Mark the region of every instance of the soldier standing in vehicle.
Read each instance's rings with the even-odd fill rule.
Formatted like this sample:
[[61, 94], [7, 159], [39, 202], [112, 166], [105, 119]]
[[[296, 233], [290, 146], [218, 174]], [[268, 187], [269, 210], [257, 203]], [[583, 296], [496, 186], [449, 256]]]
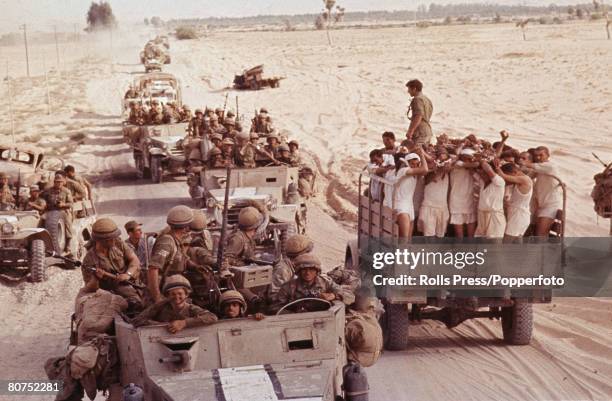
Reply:
[[16, 203], [9, 184], [9, 178], [7, 174], [3, 172], [0, 172], [0, 210], [5, 211], [14, 209]]
[[86, 191], [84, 199], [92, 199], [92, 185], [85, 177], [81, 175], [77, 175], [74, 166], [68, 165], [63, 169], [67, 179], [75, 181], [83, 187]]
[[433, 111], [433, 106], [431, 101], [422, 93], [423, 85], [419, 80], [414, 79], [407, 82], [406, 85], [408, 92], [412, 98], [408, 113], [413, 112], [409, 117], [411, 121], [406, 136], [408, 140], [412, 140], [416, 144], [429, 144], [432, 137], [432, 133], [430, 121]]
[[250, 317], [246, 314], [248, 309], [247, 304], [243, 296], [239, 291], [231, 290], [227, 290], [221, 294], [219, 301], [219, 313], [221, 319], [230, 319], [251, 317], [259, 321], [265, 318], [264, 314], [260, 313], [256, 313]]
[[140, 261], [130, 246], [120, 240], [120, 231], [113, 219], [105, 218], [100, 218], [92, 225], [92, 235], [93, 245], [86, 254], [82, 266], [82, 273], [86, 289], [90, 292], [96, 291], [98, 287], [121, 296], [128, 302], [128, 310], [135, 311], [142, 310], [144, 305], [141, 294], [128, 282], [137, 282], [140, 272]]
[[40, 189], [38, 185], [34, 185], [29, 188], [30, 195], [28, 199], [24, 208], [25, 211], [38, 211], [41, 215], [45, 211], [46, 207], [46, 202], [40, 195]]
[[256, 234], [257, 230], [264, 221], [264, 217], [258, 209], [252, 206], [248, 206], [240, 210], [238, 218], [238, 230], [236, 230], [229, 236], [225, 250], [225, 261], [227, 265], [234, 266], [243, 266], [249, 264], [254, 257], [255, 249], [255, 242], [254, 238]]
[[203, 136], [205, 131], [204, 122], [204, 118], [203, 113], [201, 109], [195, 109], [195, 117], [191, 118], [188, 127], [188, 131], [192, 137], [199, 137]]
[[69, 190], [71, 194], [74, 201], [80, 201], [84, 199], [87, 195], [86, 189], [82, 185], [76, 181], [69, 178], [67, 176], [63, 170], [59, 170], [56, 172], [56, 176], [62, 176], [65, 181], [65, 188]]
[[251, 168], [256, 168], [256, 156], [257, 150], [249, 141], [250, 134], [246, 132], [241, 132], [236, 135], [237, 146], [236, 147], [236, 160], [238, 167]]
[[162, 298], [160, 291], [164, 284], [166, 277], [177, 274], [182, 274], [185, 270], [188, 257], [182, 250], [181, 243], [184, 237], [189, 236], [190, 226], [194, 218], [192, 209], [183, 205], [172, 207], [167, 216], [167, 223], [170, 229], [169, 233], [161, 235], [156, 241], [153, 247], [152, 254], [149, 263], [147, 275], [147, 285], [149, 290], [149, 294], [154, 302], [159, 302]]
[[162, 288], [165, 299], [161, 300], [150, 306], [137, 316], [132, 322], [135, 327], [163, 323], [168, 323], [167, 328], [168, 332], [174, 334], [179, 332], [186, 328], [198, 327], [215, 323], [218, 319], [214, 314], [198, 306], [189, 303], [188, 298], [192, 290], [192, 288], [188, 280], [180, 274], [168, 276]]
[[141, 103], [132, 103], [130, 106], [130, 114], [127, 121], [131, 124], [141, 126], [147, 123], [147, 113], [143, 109]]
[[208, 164], [209, 168], [213, 169], [222, 168], [226, 165], [225, 164], [222, 154], [221, 150], [217, 147], [215, 147], [209, 151], [208, 158], [209, 156]]
[[306, 253], [299, 256], [294, 260], [294, 264], [297, 277], [292, 279], [281, 286], [277, 298], [274, 308], [276, 310], [289, 303], [302, 298], [319, 298], [331, 302], [338, 299], [348, 305], [352, 304], [355, 298], [354, 294], [350, 291], [344, 289], [336, 284], [329, 278], [321, 275], [321, 262], [316, 256], [310, 253]]
[[191, 240], [188, 252], [189, 258], [199, 265], [209, 266], [211, 267], [216, 263], [216, 259], [213, 254], [213, 240], [210, 232], [206, 229], [207, 225], [207, 218], [201, 210], [194, 210], [194, 218], [190, 225]]
[[135, 253], [139, 259], [140, 265], [143, 270], [147, 269], [150, 251], [152, 247], [152, 243], [148, 243], [147, 238], [143, 235], [142, 224], [135, 221], [135, 219], [127, 222], [124, 226], [128, 236], [125, 242]]
[[312, 252], [315, 243], [305, 235], [297, 234], [287, 238], [285, 245], [285, 256], [274, 267], [272, 275], [272, 280], [268, 294], [272, 300], [275, 300], [277, 293], [282, 285], [294, 278], [295, 273], [294, 260], [299, 256], [303, 254]]
[[66, 180], [62, 174], [56, 174], [54, 180], [53, 186], [42, 193], [43, 198], [46, 202], [47, 206], [45, 210], [50, 211], [58, 210], [61, 211], [61, 218], [64, 223], [66, 238], [66, 249], [70, 249], [70, 243], [73, 237], [72, 226], [73, 218], [71, 210], [73, 202], [73, 198], [71, 193], [66, 187], [65, 189]]
[[291, 164], [297, 166], [301, 166], [303, 163], [299, 150], [299, 145], [298, 141], [294, 140], [291, 140], [288, 145], [290, 150], [290, 154]]
[[223, 163], [223, 167], [235, 167], [234, 156], [234, 141], [229, 138], [222, 139], [221, 147]]
[[158, 100], [153, 100], [151, 103], [151, 108], [149, 112], [148, 121], [149, 124], [160, 125], [158, 124], [163, 124], [164, 120], [164, 113], [160, 105]]

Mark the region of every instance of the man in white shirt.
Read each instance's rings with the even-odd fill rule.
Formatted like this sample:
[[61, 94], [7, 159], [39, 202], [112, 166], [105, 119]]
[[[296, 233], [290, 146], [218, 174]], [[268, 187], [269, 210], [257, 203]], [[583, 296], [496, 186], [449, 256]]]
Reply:
[[550, 153], [547, 147], [543, 146], [538, 146], [533, 153], [533, 162], [526, 160], [522, 160], [522, 165], [536, 173], [534, 188], [533, 189], [536, 209], [535, 210], [536, 223], [535, 236], [548, 236], [552, 225], [557, 215], [558, 210], [562, 208], [562, 198], [559, 181], [552, 177], [557, 175], [556, 169], [550, 161]]
[[[369, 153], [370, 162], [367, 166], [367, 170], [370, 177], [375, 176], [383, 177], [387, 171], [393, 169], [395, 166], [393, 155], [383, 153], [382, 149], [374, 149]], [[371, 179], [369, 189], [372, 200], [378, 201], [382, 201], [382, 188], [381, 183], [375, 180]]]
[[504, 179], [496, 173], [486, 160], [482, 160], [480, 165], [481, 169], [478, 170], [480, 177], [483, 182], [480, 188], [480, 194], [478, 202], [478, 207], [477, 226], [475, 234], [476, 237], [496, 238], [503, 238], [506, 226], [506, 219], [504, 213], [504, 205], [505, 183]]
[[474, 158], [476, 152], [470, 148], [463, 149], [461, 148], [458, 153], [459, 159], [452, 165], [452, 169], [450, 173], [450, 192], [449, 201], [450, 223], [454, 229], [455, 238], [473, 237], [475, 232], [477, 216], [476, 211], [476, 203], [474, 195], [474, 182], [473, 178], [474, 170], [480, 164]]

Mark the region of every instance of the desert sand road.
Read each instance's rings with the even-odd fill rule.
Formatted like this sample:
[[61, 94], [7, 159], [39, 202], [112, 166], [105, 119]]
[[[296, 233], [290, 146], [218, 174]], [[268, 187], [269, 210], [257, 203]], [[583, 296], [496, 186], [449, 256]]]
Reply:
[[[345, 242], [354, 236], [339, 219], [354, 213], [355, 179], [367, 151], [378, 142], [377, 132], [388, 126], [399, 128], [403, 120], [390, 117], [402, 110], [395, 94], [391, 111], [385, 109], [383, 90], [390, 94], [391, 83], [382, 88], [358, 57], [352, 66], [348, 57], [352, 45], [371, 58], [370, 49], [359, 49], [359, 43], [349, 43], [342, 47], [342, 61], [328, 62], [333, 55], [322, 43], [312, 44], [313, 33], [292, 33], [273, 46], [260, 47], [262, 37], [273, 40], [277, 34], [225, 34], [196, 42], [172, 42], [173, 63], [167, 69], [183, 81], [185, 102], [193, 107], [222, 105], [225, 93], [223, 89], [240, 69], [277, 56], [285, 74], [292, 77], [279, 90], [240, 94], [240, 109], [249, 117], [256, 106], [268, 106], [280, 129], [286, 129], [302, 143], [305, 151], [316, 156], [320, 175], [319, 194], [309, 208], [309, 233], [316, 241], [316, 249], [329, 269], [342, 262]], [[500, 322], [486, 320], [466, 322], [452, 331], [435, 322], [416, 323], [411, 329], [412, 344], [409, 350], [402, 352], [385, 352], [377, 364], [367, 370], [371, 389], [370, 399], [375, 401], [520, 400], [612, 400], [612, 301], [603, 299], [566, 299], [536, 308], [534, 340], [530, 346], [510, 347], [502, 344]], [[92, 67], [91, 62], [75, 61], [71, 71], [81, 84], [72, 92], [80, 95], [77, 105], [66, 92], [65, 102], [68, 106], [59, 118], [33, 116], [26, 113], [20, 127], [25, 132], [34, 128], [60, 133], [66, 129], [77, 130], [87, 135], [82, 144], [65, 155], [81, 171], [96, 179], [96, 197], [99, 213], [111, 216], [121, 225], [129, 219], [139, 220], [147, 231], [163, 227], [166, 210], [177, 204], [190, 204], [185, 178], [170, 178], [160, 185], [136, 179], [131, 153], [121, 139], [119, 111], [120, 97], [140, 66], [135, 63], [142, 40], [116, 50], [114, 67]], [[35, 285], [26, 282], [0, 288], [0, 310], [3, 324], [0, 333], [0, 376], [4, 378], [44, 378], [43, 363], [47, 358], [64, 354], [74, 298], [81, 284], [80, 272], [53, 268], [48, 282]], [[589, 164], [580, 158], [594, 145], [609, 146], [599, 136], [611, 124], [607, 120], [592, 128], [593, 135], [577, 155], [557, 155], [568, 161], [566, 171]], [[602, 232], [602, 228], [589, 219], [590, 204], [576, 209], [572, 218], [576, 232]], [[458, 122], [441, 114], [436, 117], [449, 125], [493, 130], [492, 121]], [[546, 124], [559, 139], [560, 146], [569, 147], [572, 139], [551, 121]], [[398, 63], [385, 66], [385, 74], [397, 74], [396, 86], [408, 71]], [[40, 100], [24, 91], [20, 103], [23, 108], [34, 107]], [[582, 180], [571, 195], [576, 201], [587, 202], [583, 192], [587, 186]], [[378, 35], [398, 46], [394, 33], [372, 31], [371, 36]], [[590, 174], [587, 168], [576, 172], [583, 178]], [[472, 34], [477, 38], [491, 33], [478, 31]], [[528, 132], [519, 137], [522, 143], [527, 143]], [[398, 30], [408, 38], [413, 32]], [[321, 99], [328, 99], [331, 106], [325, 106]], [[513, 46], [505, 42], [509, 53]], [[288, 44], [303, 41], [294, 47]]]

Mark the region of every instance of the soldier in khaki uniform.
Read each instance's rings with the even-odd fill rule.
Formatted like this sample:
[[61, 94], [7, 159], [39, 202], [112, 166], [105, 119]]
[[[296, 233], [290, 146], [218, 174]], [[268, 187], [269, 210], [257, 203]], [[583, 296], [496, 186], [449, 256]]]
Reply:
[[10, 210], [14, 209], [16, 203], [9, 184], [9, 178], [6, 173], [2, 172], [0, 175], [0, 210]]
[[65, 177], [61, 174], [57, 174], [54, 179], [54, 182], [52, 187], [43, 192], [42, 196], [46, 203], [46, 211], [58, 210], [62, 210], [62, 219], [64, 222], [66, 238], [66, 249], [70, 249], [70, 242], [73, 236], [72, 227], [73, 218], [71, 208], [72, 208], [73, 200], [71, 192], [65, 187], [66, 181]]
[[223, 136], [228, 132], [226, 128], [222, 125], [220, 124], [219, 119], [217, 115], [213, 113], [210, 117], [210, 123], [209, 132]]
[[92, 199], [92, 185], [85, 177], [81, 175], [77, 175], [74, 166], [68, 165], [63, 169], [67, 179], [72, 180], [78, 183], [85, 191], [85, 196], [81, 199]]
[[286, 257], [283, 257], [274, 267], [272, 275], [272, 281], [268, 293], [269, 297], [274, 301], [279, 290], [283, 284], [294, 278], [295, 272], [295, 268], [293, 262], [297, 257], [303, 254], [312, 252], [315, 243], [305, 235], [298, 234], [290, 237], [286, 240], [285, 247], [285, 251]]
[[232, 319], [249, 317], [259, 321], [264, 319], [266, 317], [261, 313], [256, 313], [253, 315], [247, 315], [247, 304], [243, 296], [239, 291], [231, 290], [227, 290], [221, 294], [219, 301], [219, 313], [221, 319]]
[[73, 201], [79, 201], [83, 199], [86, 195], [86, 189], [80, 184], [74, 180], [67, 178], [64, 172], [60, 170], [60, 171], [56, 172], [56, 176], [62, 176], [65, 181], [65, 188], [69, 190], [72, 196]]
[[264, 148], [264, 149], [270, 156], [272, 160], [272, 161], [276, 162], [279, 155], [280, 138], [278, 135], [274, 134], [270, 134], [266, 139], [267, 140], [267, 144]]
[[166, 277], [177, 274], [182, 274], [186, 268], [188, 257], [182, 248], [181, 243], [184, 237], [189, 236], [190, 226], [194, 218], [192, 209], [183, 205], [172, 207], [167, 216], [167, 223], [169, 227], [169, 232], [160, 236], [156, 241], [153, 247], [147, 274], [147, 283], [149, 294], [154, 302], [159, 302], [162, 298], [160, 291], [164, 284]]
[[25, 205], [24, 210], [27, 211], [38, 211], [41, 215], [46, 209], [46, 202], [40, 195], [40, 189], [38, 185], [34, 185], [30, 187], [30, 195]]
[[290, 150], [290, 155], [291, 163], [292, 165], [299, 166], [303, 164], [303, 163], [299, 150], [299, 143], [295, 140], [291, 140], [288, 145]]
[[212, 266], [216, 264], [216, 260], [213, 254], [213, 242], [211, 234], [206, 228], [208, 223], [205, 214], [200, 210], [194, 210], [194, 218], [190, 225], [191, 240], [188, 252], [188, 255], [192, 261], [199, 265]]
[[130, 113], [127, 121], [131, 124], [141, 126], [147, 123], [147, 113], [143, 109], [140, 103], [132, 103], [130, 107], [131, 108]]
[[238, 167], [251, 168], [256, 168], [256, 155], [258, 150], [254, 145], [249, 142], [250, 134], [245, 132], [241, 132], [236, 135], [237, 145], [236, 160]]
[[277, 148], [278, 155], [277, 160], [280, 163], [288, 165], [293, 167], [297, 167], [297, 164], [294, 165], [290, 153], [290, 149], [288, 145], [284, 143], [281, 143]]
[[219, 148], [215, 147], [209, 151], [209, 155], [208, 166], [212, 169], [221, 168], [225, 167], [225, 162], [222, 155], [221, 151]]
[[[100, 218], [92, 225], [92, 235], [93, 245], [86, 254], [82, 266], [82, 274], [87, 292], [94, 292], [98, 287], [121, 296], [128, 302], [128, 310], [135, 311], [142, 310], [144, 305], [141, 294], [127, 282], [137, 282], [140, 272], [140, 262], [133, 249], [120, 239], [120, 231], [114, 221], [108, 218]], [[114, 278], [108, 275], [113, 274]]]
[[163, 293], [166, 298], [150, 306], [146, 309], [133, 320], [132, 324], [136, 327], [147, 325], [163, 323], [168, 323], [167, 328], [168, 332], [174, 334], [179, 332], [186, 328], [197, 327], [212, 324], [217, 321], [217, 317], [212, 313], [198, 306], [189, 303], [188, 298], [192, 289], [188, 280], [184, 277], [180, 275], [173, 275], [168, 277], [162, 289]]
[[160, 105], [158, 100], [153, 100], [152, 103], [151, 108], [149, 111], [148, 120], [148, 124], [152, 124], [157, 125], [162, 124], [164, 121], [164, 114], [163, 110]]
[[190, 122], [193, 116], [190, 108], [188, 105], [184, 105], [179, 109], [180, 121], [181, 122]]
[[234, 156], [234, 141], [229, 138], [224, 138], [221, 144], [222, 157], [223, 163], [223, 167], [235, 167]]
[[353, 293], [344, 289], [336, 284], [329, 278], [321, 275], [321, 262], [316, 256], [310, 253], [306, 253], [297, 257], [294, 261], [297, 277], [292, 279], [281, 286], [275, 303], [273, 309], [278, 310], [283, 306], [298, 299], [305, 298], [318, 298], [330, 301], [339, 300], [348, 305], [353, 304], [355, 297]]
[[238, 230], [236, 230], [229, 236], [227, 244], [225, 248], [224, 260], [225, 264], [232, 266], [243, 266], [248, 264], [254, 258], [255, 242], [254, 238], [258, 228], [264, 222], [264, 217], [258, 209], [252, 206], [242, 208], [239, 214], [238, 221]]
[[195, 109], [195, 117], [191, 118], [188, 127], [188, 131], [191, 136], [196, 137], [202, 137], [205, 133], [204, 118], [203, 113], [201, 109]]
[[411, 80], [406, 83], [406, 87], [408, 88], [408, 92], [412, 98], [409, 108], [409, 114], [412, 109], [412, 115], [408, 117], [411, 119], [409, 128], [406, 134], [407, 139], [414, 141], [415, 144], [429, 144], [432, 137], [432, 132], [430, 122], [431, 116], [433, 112], [433, 106], [431, 102], [426, 96], [422, 94], [423, 84], [418, 80]]

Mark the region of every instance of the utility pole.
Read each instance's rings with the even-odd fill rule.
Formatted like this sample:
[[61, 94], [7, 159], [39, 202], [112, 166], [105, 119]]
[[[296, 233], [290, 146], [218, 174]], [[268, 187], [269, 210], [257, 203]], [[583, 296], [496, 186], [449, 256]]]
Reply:
[[13, 115], [12, 95], [11, 84], [11, 80], [9, 74], [9, 62], [7, 59], [6, 65], [6, 69], [7, 73], [6, 77], [8, 89], [9, 105], [9, 114], [11, 130], [11, 134], [14, 145], [15, 143], [15, 131]]
[[27, 37], [27, 29], [26, 24], [22, 24], [24, 25], [20, 26], [20, 29], [23, 29], [24, 33], [24, 39], [25, 49], [26, 59], [27, 75], [28, 79], [30, 77], [29, 60], [28, 48]]
[[49, 86], [48, 76], [46, 64], [46, 56], [44, 52], [43, 53], [43, 64], [45, 80], [46, 89], [47, 103], [47, 114], [50, 115], [51, 113], [51, 102]]
[[59, 52], [58, 39], [57, 32], [57, 28], [58, 27], [54, 26], [54, 33], [56, 52], [56, 64], [58, 72], [60, 68], [59, 64], [60, 64]]

